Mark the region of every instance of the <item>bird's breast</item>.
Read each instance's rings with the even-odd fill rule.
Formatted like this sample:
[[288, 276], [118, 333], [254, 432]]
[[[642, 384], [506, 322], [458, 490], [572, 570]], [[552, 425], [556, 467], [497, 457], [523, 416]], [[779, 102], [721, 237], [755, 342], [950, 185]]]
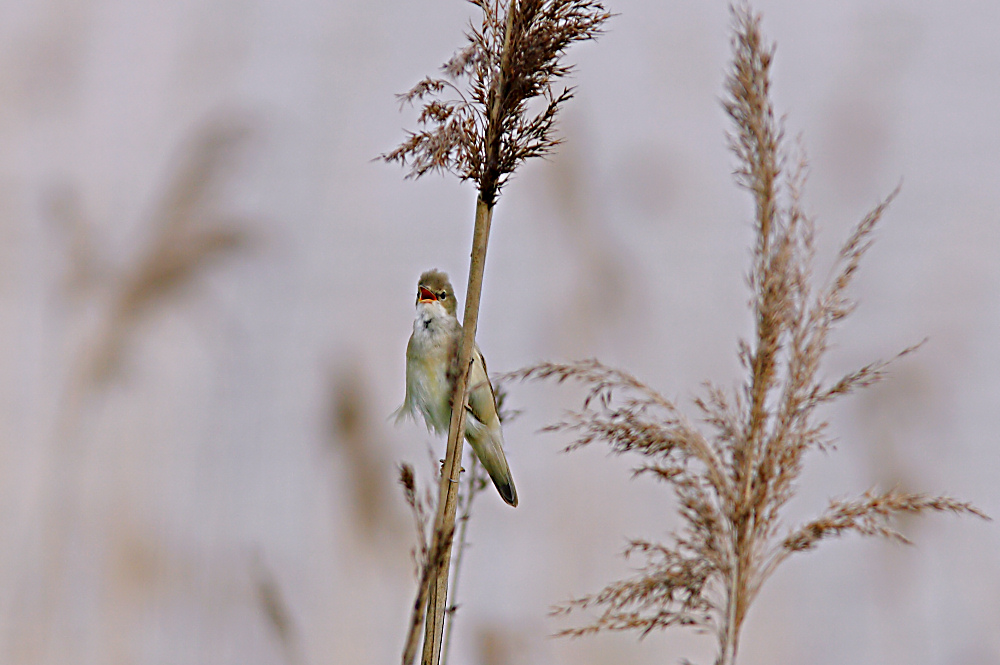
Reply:
[[413, 329], [409, 351], [407, 378], [408, 388], [416, 407], [420, 410], [429, 426], [438, 432], [447, 431], [450, 419], [451, 382], [449, 375], [456, 337], [453, 325], [431, 312], [418, 310]]

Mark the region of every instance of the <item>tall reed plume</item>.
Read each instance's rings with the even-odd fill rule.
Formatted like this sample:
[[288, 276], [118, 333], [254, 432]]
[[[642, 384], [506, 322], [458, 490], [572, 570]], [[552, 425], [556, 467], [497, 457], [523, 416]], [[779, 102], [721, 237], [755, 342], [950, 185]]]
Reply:
[[[404, 103], [422, 103], [418, 121], [425, 129], [413, 133], [395, 150], [381, 156], [386, 161], [409, 166], [409, 177], [419, 177], [431, 171], [446, 171], [477, 184], [478, 196], [462, 336], [457, 357], [451, 419], [433, 534], [403, 656], [404, 665], [415, 659], [417, 635], [426, 616], [423, 664], [434, 665], [440, 662], [452, 542], [454, 536], [470, 361], [475, 340], [489, 231], [496, 199], [511, 175], [527, 159], [548, 153], [560, 142], [554, 132], [558, 111], [572, 95], [572, 88], [557, 89], [557, 82], [572, 70], [561, 60], [570, 44], [594, 39], [609, 16], [600, 2], [589, 0], [469, 0], [483, 13], [480, 25], [471, 24], [466, 43], [443, 67], [444, 78], [427, 77], [399, 98]], [[538, 96], [545, 102], [536, 114], [528, 106]]]
[[727, 80], [724, 108], [735, 126], [728, 140], [737, 161], [736, 181], [753, 196], [755, 237], [749, 276], [754, 333], [750, 340], [740, 340], [737, 353], [747, 375], [741, 387], [731, 393], [708, 383], [704, 395], [694, 400], [698, 417], [689, 419], [674, 403], [630, 373], [592, 360], [568, 363], [542, 363], [513, 372], [504, 378], [576, 381], [590, 389], [581, 407], [546, 429], [570, 432], [576, 437], [569, 450], [603, 440], [614, 452], [636, 454], [642, 459], [632, 475], [655, 478], [672, 486], [683, 526], [667, 543], [631, 540], [625, 553], [645, 561], [635, 577], [611, 583], [599, 592], [569, 601], [553, 611], [558, 615], [591, 608], [600, 611], [590, 624], [562, 631], [562, 635], [579, 636], [606, 630], [648, 632], [673, 626], [693, 626], [715, 632], [718, 644], [716, 665], [730, 665], [736, 661], [741, 626], [763, 583], [789, 555], [813, 548], [822, 540], [850, 532], [906, 540], [891, 524], [897, 514], [943, 511], [987, 517], [972, 505], [948, 497], [874, 489], [853, 500], [835, 500], [816, 518], [791, 530], [781, 523], [782, 510], [795, 493], [806, 452], [829, 446], [826, 424], [817, 413], [820, 406], [883, 379], [888, 362], [876, 361], [830, 383], [820, 375], [820, 362], [828, 349], [830, 332], [855, 306], [846, 292], [872, 242], [873, 231], [896, 192], [877, 205], [856, 227], [841, 248], [830, 280], [818, 285], [812, 274], [814, 227], [801, 202], [806, 170], [803, 157], [789, 170], [781, 122], [776, 120], [770, 96], [770, 69], [775, 48], [762, 37], [759, 15], [743, 4], [733, 8], [733, 57]]
[[[135, 263], [127, 269], [114, 270], [108, 260], [98, 252], [103, 243], [70, 189], [55, 198], [52, 211], [54, 219], [70, 237], [69, 278], [64, 285], [67, 320], [66, 330], [86, 329], [78, 339], [66, 338], [73, 350], [51, 428], [51, 442], [46, 452], [45, 491], [40, 526], [46, 568], [40, 587], [30, 593], [40, 599], [41, 624], [52, 623], [59, 606], [59, 581], [64, 579], [74, 523], [79, 519], [82, 472], [88, 451], [81, 424], [93, 399], [123, 374], [128, 347], [141, 331], [140, 323], [159, 308], [169, 306], [172, 295], [197, 286], [199, 276], [251, 245], [252, 235], [247, 229], [249, 220], [239, 219], [220, 208], [220, 188], [232, 178], [240, 150], [246, 147], [257, 131], [250, 119], [226, 115], [201, 126], [182, 151], [183, 159], [167, 176], [165, 192], [146, 221], [152, 227], [151, 238]], [[97, 312], [91, 325], [87, 323], [89, 312]], [[46, 643], [44, 649], [55, 649], [54, 643]]]

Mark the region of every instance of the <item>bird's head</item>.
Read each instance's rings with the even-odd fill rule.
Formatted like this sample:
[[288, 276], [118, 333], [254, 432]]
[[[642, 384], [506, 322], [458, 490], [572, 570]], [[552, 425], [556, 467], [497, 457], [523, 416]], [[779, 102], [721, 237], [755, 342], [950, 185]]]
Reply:
[[457, 301], [454, 290], [446, 273], [435, 270], [431, 270], [422, 274], [418, 282], [416, 303], [418, 306], [422, 303], [428, 304], [433, 303], [439, 303], [450, 316], [456, 316], [457, 306]]

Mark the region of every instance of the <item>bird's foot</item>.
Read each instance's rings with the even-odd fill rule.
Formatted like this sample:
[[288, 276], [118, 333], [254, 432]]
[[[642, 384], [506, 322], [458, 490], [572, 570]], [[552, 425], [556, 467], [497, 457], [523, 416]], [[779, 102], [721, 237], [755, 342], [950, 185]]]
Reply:
[[[441, 473], [443, 476], [444, 472], [444, 468], [446, 460], [444, 459], [440, 459], [439, 461], [441, 465]], [[464, 467], [460, 467], [460, 473], [465, 471]]]

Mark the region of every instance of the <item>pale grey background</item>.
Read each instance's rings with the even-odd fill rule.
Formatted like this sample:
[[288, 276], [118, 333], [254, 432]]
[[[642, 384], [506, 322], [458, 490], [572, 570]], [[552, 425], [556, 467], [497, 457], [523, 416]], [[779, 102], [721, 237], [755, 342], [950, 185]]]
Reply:
[[[417, 425], [393, 428], [385, 418], [401, 401], [415, 278], [429, 266], [447, 270], [464, 288], [475, 192], [447, 177], [406, 182], [400, 169], [370, 160], [399, 143], [415, 114], [399, 113], [394, 98], [457, 49], [472, 6], [459, 1], [6, 0], [0, 26], [0, 662], [14, 664], [397, 663], [412, 594], [410, 522], [394, 483], [396, 462], [409, 459], [428, 477], [427, 434]], [[852, 224], [902, 179], [903, 187], [857, 280], [860, 309], [836, 338], [827, 368], [840, 373], [929, 336], [926, 348], [898, 365], [893, 381], [830, 409], [838, 451], [811, 457], [789, 519], [804, 520], [833, 497], [860, 493], [875, 483], [954, 493], [999, 516], [1000, 348], [1000, 4], [992, 0], [959, 2], [758, 0], [767, 34], [778, 42], [775, 95], [792, 136], [801, 132], [813, 166], [807, 202], [820, 223], [821, 275]], [[573, 48], [578, 92], [562, 119], [566, 144], [552, 160], [531, 164], [512, 181], [496, 210], [478, 338], [495, 373], [540, 360], [596, 356], [629, 369], [686, 404], [705, 378], [730, 386], [739, 379], [735, 341], [749, 330], [745, 286], [750, 200], [732, 184], [720, 100], [728, 52], [728, 17], [724, 2], [621, 0], [602, 40]], [[506, 433], [522, 506], [512, 511], [489, 493], [478, 506], [460, 596], [454, 663], [665, 663], [710, 660], [711, 641], [685, 632], [553, 641], [549, 605], [628, 573], [618, 554], [626, 536], [661, 537], [676, 525], [665, 489], [628, 479], [628, 464], [598, 449], [558, 455], [563, 438], [535, 433], [579, 395], [531, 386], [513, 389], [511, 401], [527, 411]], [[764, 590], [745, 628], [742, 663], [1000, 664], [1000, 538], [995, 524], [936, 516], [903, 524], [916, 548], [846, 538], [788, 563]], [[196, 249], [210, 230], [242, 230], [239, 247], [210, 254], [176, 286], [114, 319], [113, 304], [154, 247]], [[286, 607], [283, 635], [267, 617], [268, 597]], [[103, 351], [119, 361], [102, 380], [89, 369]]]

